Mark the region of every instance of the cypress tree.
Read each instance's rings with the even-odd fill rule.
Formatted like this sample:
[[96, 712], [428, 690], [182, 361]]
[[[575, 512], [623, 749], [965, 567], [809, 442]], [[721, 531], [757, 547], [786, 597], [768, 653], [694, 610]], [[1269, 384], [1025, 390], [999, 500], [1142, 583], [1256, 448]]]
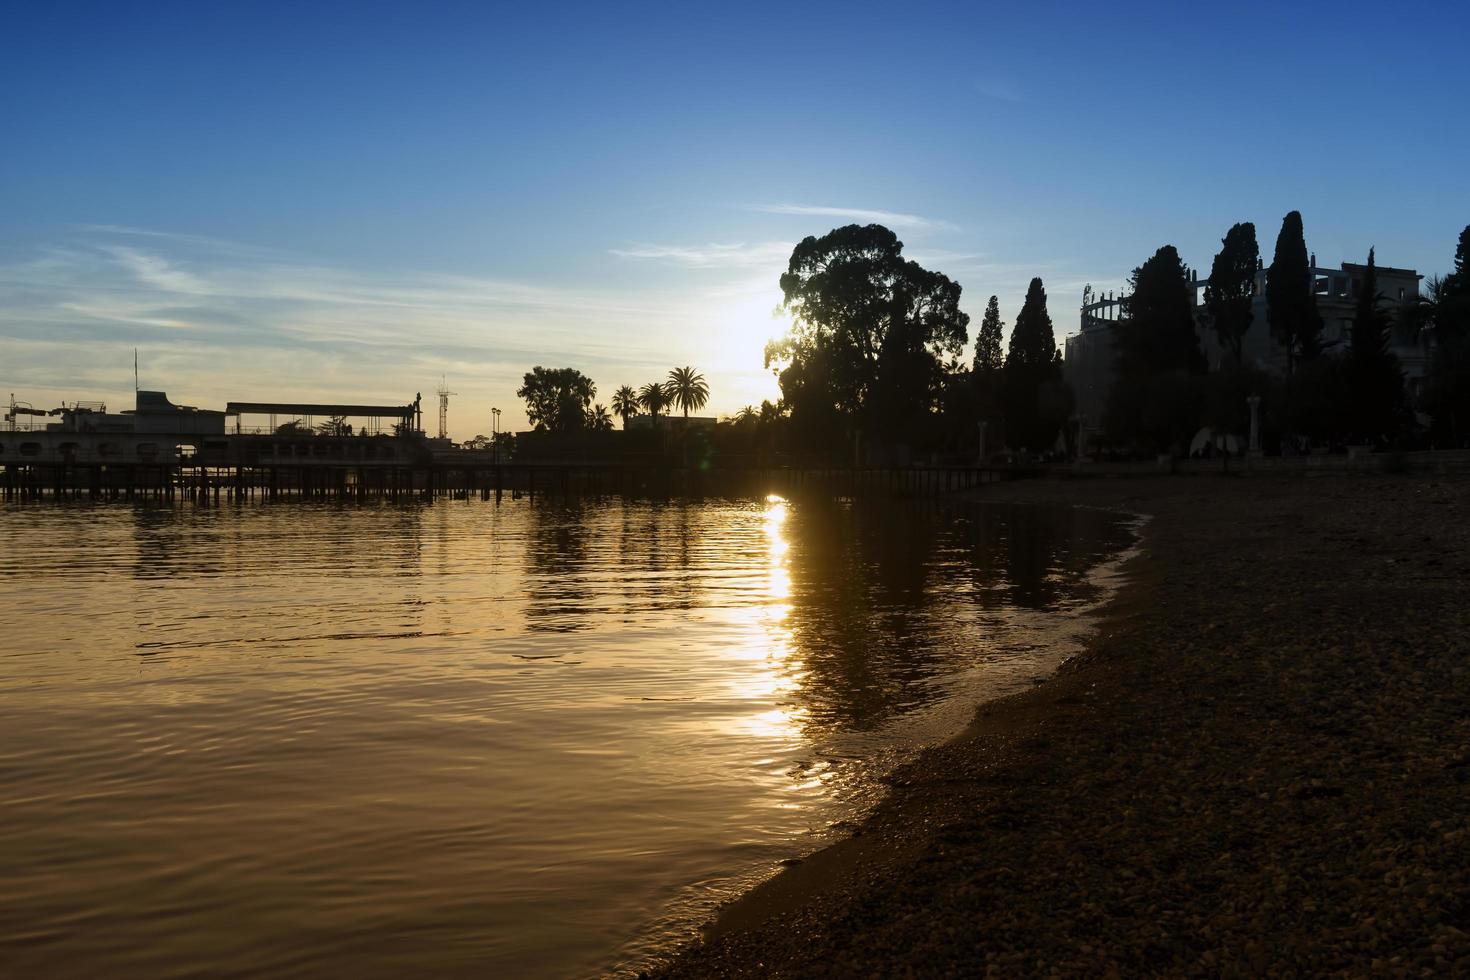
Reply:
[[1004, 325], [1000, 318], [997, 296], [991, 295], [978, 332], [974, 362], [974, 369], [977, 373], [999, 370], [1003, 365], [1002, 348], [1002, 331]]
[[1125, 316], [1115, 324], [1116, 370], [1104, 421], [1111, 436], [1119, 442], [1161, 451], [1182, 449], [1197, 426], [1201, 388], [1196, 375], [1203, 374], [1206, 366], [1195, 331], [1189, 279], [1175, 247], [1166, 244], [1134, 271], [1130, 279], [1132, 290], [1124, 303]]
[[1215, 255], [1204, 296], [1207, 313], [1222, 347], [1228, 350], [1236, 363], [1241, 362], [1243, 340], [1253, 321], [1252, 300], [1259, 253], [1254, 224], [1247, 222], [1234, 224], [1222, 241], [1222, 250]]
[[1320, 352], [1320, 335], [1322, 324], [1317, 308], [1300, 213], [1293, 211], [1286, 215], [1277, 239], [1273, 261], [1269, 270], [1266, 288], [1268, 320], [1273, 337], [1287, 350], [1288, 375], [1292, 373], [1296, 359], [1308, 359]]
[[1060, 394], [1060, 355], [1055, 342], [1053, 325], [1046, 307], [1046, 297], [1041, 278], [1033, 278], [1012, 332], [1004, 365], [1005, 419], [1007, 441], [1015, 448], [1043, 451], [1049, 450], [1056, 439], [1065, 410]]
[[1380, 306], [1381, 297], [1378, 292], [1374, 249], [1370, 249], [1365, 275], [1359, 289], [1351, 332], [1347, 363], [1349, 386], [1341, 413], [1350, 423], [1353, 433], [1360, 438], [1370, 438], [1397, 430], [1403, 403], [1403, 378], [1397, 358], [1389, 349], [1391, 324], [1388, 315]]
[[1124, 304], [1125, 317], [1118, 325], [1119, 354], [1149, 373], [1181, 370], [1203, 374], [1205, 365], [1195, 332], [1189, 281], [1183, 264], [1174, 246], [1166, 244], [1132, 273], [1131, 292]]

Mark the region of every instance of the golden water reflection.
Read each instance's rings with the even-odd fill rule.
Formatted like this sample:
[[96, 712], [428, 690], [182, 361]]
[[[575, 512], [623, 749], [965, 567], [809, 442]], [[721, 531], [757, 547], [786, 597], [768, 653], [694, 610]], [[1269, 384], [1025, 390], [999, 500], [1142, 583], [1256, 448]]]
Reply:
[[1033, 509], [879, 505], [773, 498], [683, 505], [597, 500], [382, 506], [299, 505], [228, 508], [100, 506], [0, 507], [0, 633], [0, 771], [0, 959], [15, 976], [334, 972], [362, 976], [473, 973], [562, 976], [610, 969], [687, 930], [745, 878], [804, 848], [874, 790], [872, 763], [983, 685], [1027, 684], [1055, 645], [1055, 615], [1088, 600], [1087, 569], [1129, 537], [1107, 516]]

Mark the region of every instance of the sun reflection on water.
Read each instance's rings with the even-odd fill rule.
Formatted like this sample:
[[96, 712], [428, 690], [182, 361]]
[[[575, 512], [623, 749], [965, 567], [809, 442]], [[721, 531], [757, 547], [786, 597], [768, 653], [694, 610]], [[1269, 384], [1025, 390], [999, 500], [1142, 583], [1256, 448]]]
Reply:
[[[753, 709], [734, 720], [732, 734], [793, 744], [802, 738], [809, 710], [790, 704], [793, 695], [799, 690], [806, 673], [791, 662], [794, 645], [793, 635], [785, 622], [791, 610], [791, 578], [787, 563], [790, 546], [782, 530], [788, 516], [787, 501], [773, 494], [766, 497], [763, 520], [766, 543], [766, 593], [761, 604], [757, 632], [751, 644], [741, 654], [752, 663], [752, 673], [734, 682], [732, 694]], [[804, 783], [798, 789], [814, 788]]]

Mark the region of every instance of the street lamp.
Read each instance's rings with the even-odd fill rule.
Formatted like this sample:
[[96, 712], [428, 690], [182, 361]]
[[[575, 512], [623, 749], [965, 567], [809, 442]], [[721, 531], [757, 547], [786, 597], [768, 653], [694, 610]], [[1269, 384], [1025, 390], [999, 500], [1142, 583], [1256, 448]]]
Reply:
[[501, 413], [500, 409], [492, 407], [492, 434], [493, 460], [498, 465], [498, 456], [499, 442], [498, 438], [499, 426], [499, 421]]
[[1251, 394], [1246, 400], [1250, 409], [1250, 419], [1249, 452], [1253, 454], [1259, 453], [1260, 449], [1259, 428], [1259, 408], [1262, 398], [1256, 394]]

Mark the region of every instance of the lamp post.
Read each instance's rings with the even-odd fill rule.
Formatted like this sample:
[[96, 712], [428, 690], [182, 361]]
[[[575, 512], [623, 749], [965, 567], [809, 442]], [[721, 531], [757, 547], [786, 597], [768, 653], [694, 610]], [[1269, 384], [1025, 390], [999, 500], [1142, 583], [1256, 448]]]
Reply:
[[1260, 450], [1259, 427], [1259, 406], [1262, 398], [1255, 393], [1246, 398], [1251, 414], [1250, 419], [1249, 452], [1253, 455], [1259, 454]]
[[491, 411], [492, 415], [492, 436], [493, 460], [498, 466], [499, 444], [498, 436], [499, 430], [499, 421], [501, 413], [500, 409], [492, 407]]

